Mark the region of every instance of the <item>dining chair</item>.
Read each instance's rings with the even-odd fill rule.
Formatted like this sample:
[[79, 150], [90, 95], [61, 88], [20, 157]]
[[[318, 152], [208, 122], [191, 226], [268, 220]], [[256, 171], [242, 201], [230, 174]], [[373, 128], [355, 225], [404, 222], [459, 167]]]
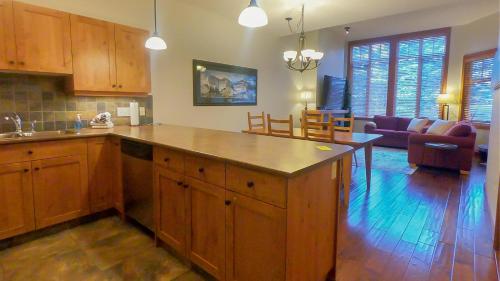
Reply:
[[[352, 112], [350, 117], [340, 118], [335, 118], [335, 125], [334, 129], [337, 131], [341, 131], [353, 133], [354, 121], [354, 115]], [[355, 162], [355, 166], [357, 167], [358, 165], [357, 156], [355, 152], [353, 154]], [[349, 125], [347, 126], [345, 126], [345, 124], [347, 121]]]
[[267, 114], [268, 135], [275, 136], [286, 136], [293, 137], [293, 116], [290, 114], [288, 119], [273, 119], [270, 114]]
[[[307, 122], [313, 121], [314, 122], [324, 122], [325, 120], [325, 114], [321, 112], [318, 110], [303, 110], [301, 114], [301, 118], [300, 120], [301, 124], [301, 128], [303, 129], [305, 128], [304, 124]], [[318, 127], [317, 129], [323, 129], [322, 127]]]
[[310, 140], [323, 142], [334, 143], [334, 136], [335, 132], [334, 128], [335, 124], [335, 120], [332, 115], [328, 115], [327, 121], [322, 120], [318, 121], [313, 118], [308, 118], [307, 112], [306, 114], [305, 112], [302, 118], [303, 122], [304, 137]]
[[256, 115], [252, 116], [250, 112], [248, 112], [248, 127], [249, 131], [265, 131], [266, 125], [264, 112], [263, 111], [261, 115]]

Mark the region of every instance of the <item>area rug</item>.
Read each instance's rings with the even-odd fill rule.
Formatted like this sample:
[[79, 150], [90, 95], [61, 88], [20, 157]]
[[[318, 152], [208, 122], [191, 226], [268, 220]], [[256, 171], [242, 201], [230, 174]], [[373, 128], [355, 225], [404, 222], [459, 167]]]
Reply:
[[[401, 173], [409, 175], [413, 174], [418, 168], [411, 168], [407, 160], [408, 151], [403, 149], [381, 147], [373, 146], [372, 163], [372, 169]], [[364, 167], [365, 163], [364, 150], [360, 148], [356, 153], [358, 161], [358, 166]]]

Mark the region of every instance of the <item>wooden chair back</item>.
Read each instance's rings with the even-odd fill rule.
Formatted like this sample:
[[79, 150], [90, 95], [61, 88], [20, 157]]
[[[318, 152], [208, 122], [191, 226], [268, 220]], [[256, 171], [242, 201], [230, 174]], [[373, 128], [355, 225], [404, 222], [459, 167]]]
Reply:
[[248, 112], [248, 127], [249, 131], [265, 131], [266, 126], [265, 115], [263, 111], [261, 115], [258, 115], [252, 116], [250, 112]]
[[304, 132], [304, 137], [310, 140], [323, 142], [334, 143], [335, 137], [334, 139], [335, 131], [334, 127], [335, 125], [335, 119], [329, 114], [327, 121], [318, 121], [307, 119], [307, 116], [303, 116]]
[[293, 137], [293, 116], [290, 114], [288, 119], [273, 119], [270, 114], [267, 114], [268, 135], [275, 136], [286, 136]]
[[[351, 116], [347, 118], [335, 118], [335, 125], [334, 129], [337, 131], [353, 132], [354, 122], [354, 114], [351, 114]], [[348, 127], [347, 125], [346, 127], [344, 122], [348, 122], [349, 123]], [[342, 122], [342, 125], [339, 124], [339, 122]]]
[[[301, 116], [300, 123], [301, 121], [301, 128], [303, 129], [305, 128], [304, 124], [308, 122], [324, 122], [325, 120], [325, 114], [321, 112], [318, 110], [303, 110]], [[323, 129], [319, 127], [318, 127], [317, 129]]]

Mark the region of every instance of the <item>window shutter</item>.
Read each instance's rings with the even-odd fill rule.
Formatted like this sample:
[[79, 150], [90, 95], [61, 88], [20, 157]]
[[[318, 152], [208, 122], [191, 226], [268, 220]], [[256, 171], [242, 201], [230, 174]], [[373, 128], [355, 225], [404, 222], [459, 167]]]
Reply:
[[464, 59], [462, 105], [462, 119], [480, 123], [490, 123], [491, 119], [493, 103], [492, 75], [493, 73], [494, 57], [496, 50], [491, 50], [482, 52], [465, 56]]
[[389, 72], [390, 42], [378, 42], [368, 44], [356, 45], [351, 47], [350, 54], [351, 59], [350, 66], [351, 80], [350, 78], [352, 95], [351, 104], [353, 113], [357, 116], [365, 116], [370, 117], [376, 115], [385, 115], [387, 106], [387, 96]]

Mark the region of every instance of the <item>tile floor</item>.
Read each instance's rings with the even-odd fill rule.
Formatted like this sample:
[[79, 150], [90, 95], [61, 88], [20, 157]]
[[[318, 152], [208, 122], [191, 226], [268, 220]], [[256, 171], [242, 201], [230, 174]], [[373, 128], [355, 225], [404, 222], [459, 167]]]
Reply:
[[108, 280], [125, 280], [200, 281], [205, 279], [185, 266], [163, 249], [154, 247], [154, 240], [134, 227], [123, 223], [116, 217], [109, 217], [20, 245], [0, 252], [0, 281], [18, 281], [34, 280], [38, 281], [89, 280], [103, 281]]

